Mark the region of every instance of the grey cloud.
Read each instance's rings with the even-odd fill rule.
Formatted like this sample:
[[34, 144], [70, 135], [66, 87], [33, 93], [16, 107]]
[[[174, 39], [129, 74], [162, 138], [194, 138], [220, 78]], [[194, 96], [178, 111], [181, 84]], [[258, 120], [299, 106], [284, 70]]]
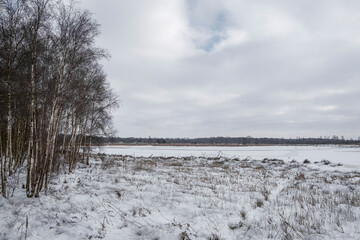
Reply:
[[350, 1], [255, 1], [171, 1], [167, 0], [137, 1], [103, 1], [90, 0], [79, 2], [94, 13], [102, 26], [103, 34], [98, 44], [110, 50], [113, 59], [104, 63], [111, 83], [123, 101], [122, 106], [114, 116], [115, 126], [120, 136], [198, 137], [203, 136], [243, 136], [314, 137], [337, 134], [355, 138], [360, 134], [360, 87], [358, 63], [360, 59], [360, 1]]

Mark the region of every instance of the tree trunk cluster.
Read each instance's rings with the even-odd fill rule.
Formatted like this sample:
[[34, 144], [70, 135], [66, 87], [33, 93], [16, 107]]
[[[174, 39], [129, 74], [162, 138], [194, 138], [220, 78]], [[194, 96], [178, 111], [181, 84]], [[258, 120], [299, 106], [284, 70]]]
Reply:
[[99, 61], [108, 57], [106, 51], [95, 46], [95, 40], [99, 33], [99, 26], [88, 11], [79, 9], [74, 3], [67, 4], [54, 0], [0, 0], [0, 160], [1, 193], [4, 198], [8, 196], [7, 178], [19, 171], [21, 166], [26, 166], [26, 193], [28, 197], [38, 197], [42, 190], [47, 191], [50, 175], [59, 171], [71, 172], [79, 161], [89, 164], [89, 158], [92, 136], [106, 133], [111, 130], [111, 120], [110, 113], [113, 108], [117, 106], [117, 98], [110, 89], [105, 74]]

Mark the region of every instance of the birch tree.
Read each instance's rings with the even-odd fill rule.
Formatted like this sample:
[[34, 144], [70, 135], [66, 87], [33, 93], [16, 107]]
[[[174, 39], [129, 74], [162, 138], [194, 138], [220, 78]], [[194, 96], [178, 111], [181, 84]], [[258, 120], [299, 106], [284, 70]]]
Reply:
[[3, 196], [7, 197], [7, 178], [22, 165], [26, 164], [27, 173], [26, 182], [26, 193], [28, 197], [38, 197], [43, 189], [47, 191], [51, 175], [55, 172], [59, 173], [61, 169], [70, 172], [75, 168], [78, 161], [88, 162], [92, 136], [106, 131], [110, 126], [110, 110], [117, 105], [117, 99], [110, 89], [99, 61], [108, 57], [106, 51], [95, 46], [95, 40], [99, 33], [99, 26], [88, 11], [79, 9], [73, 2], [67, 5], [60, 1], [50, 0], [0, 0], [0, 87], [0, 129], [1, 191]]

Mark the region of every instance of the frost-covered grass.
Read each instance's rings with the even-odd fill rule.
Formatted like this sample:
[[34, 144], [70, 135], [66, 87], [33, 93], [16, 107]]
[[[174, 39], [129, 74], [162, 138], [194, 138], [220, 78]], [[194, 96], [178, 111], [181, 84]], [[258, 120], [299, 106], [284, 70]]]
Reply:
[[147, 157], [151, 156], [164, 157], [172, 156], [181, 157], [193, 156], [196, 157], [216, 157], [220, 155], [224, 157], [232, 158], [236, 157], [242, 159], [250, 157], [254, 159], [274, 158], [283, 160], [289, 162], [294, 159], [298, 161], [302, 161], [305, 159], [309, 159], [314, 162], [326, 159], [335, 163], [340, 163], [348, 167], [360, 169], [360, 145], [321, 145], [313, 146], [307, 145], [301, 146], [295, 145], [263, 146], [259, 145], [251, 146], [200, 146], [196, 145], [190, 146], [173, 146], [151, 145], [110, 145], [108, 146], [102, 146], [99, 148], [94, 148], [94, 150], [100, 153], [129, 155]]
[[37, 199], [27, 199], [21, 185], [23, 181], [20, 174], [19, 186], [8, 200], [0, 199], [0, 239], [31, 239], [92, 239], [96, 238], [113, 239], [360, 239], [360, 171], [348, 169], [323, 161], [309, 164], [295, 161], [288, 163], [281, 160], [271, 159], [256, 160], [218, 157], [141, 157], [94, 154], [91, 166], [80, 165], [74, 173], [54, 177], [51, 183], [49, 193]]

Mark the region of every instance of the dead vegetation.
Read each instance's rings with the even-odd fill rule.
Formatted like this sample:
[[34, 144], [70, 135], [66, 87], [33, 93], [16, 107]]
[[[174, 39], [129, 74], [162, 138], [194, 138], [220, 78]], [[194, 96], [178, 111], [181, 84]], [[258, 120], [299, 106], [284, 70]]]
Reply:
[[[273, 159], [254, 160], [250, 159], [243, 160], [226, 158], [207, 159], [206, 157], [171, 158], [141, 157], [114, 155], [94, 155], [90, 167], [78, 168], [78, 173], [84, 181], [79, 181], [80, 177], [68, 175], [60, 182], [51, 185], [60, 207], [51, 209], [52, 214], [45, 214], [50, 220], [49, 226], [55, 229], [64, 226], [74, 228], [79, 224], [86, 227], [87, 221], [95, 220], [97, 227], [87, 237], [106, 237], [107, 232], [116, 231], [131, 231], [135, 239], [332, 239], [358, 239], [360, 235], [360, 173], [356, 171], [339, 171], [339, 167], [332, 168], [332, 164], [304, 164], [296, 162], [287, 163], [281, 160]], [[24, 237], [25, 229], [18, 226], [25, 223], [24, 213], [21, 209], [5, 221], [11, 229], [21, 228]], [[84, 194], [78, 201], [66, 197], [73, 189]], [[31, 235], [34, 226], [30, 224], [27, 234]], [[82, 204], [85, 196], [88, 204]], [[33, 224], [35, 219], [30, 218], [29, 222]]]
[[[150, 172], [159, 179], [165, 178], [167, 183], [176, 185], [180, 195], [197, 197], [205, 199], [200, 205], [203, 209], [215, 208], [226, 212], [230, 206], [238, 203], [252, 212], [248, 218], [249, 212], [239, 208], [238, 220], [227, 224], [228, 228], [237, 236], [247, 237], [252, 236], [286, 239], [309, 239], [313, 236], [324, 235], [331, 231], [350, 236], [346, 226], [359, 222], [360, 193], [359, 189], [360, 177], [360, 172], [342, 172], [336, 171], [336, 166], [325, 160], [317, 164], [335, 167], [333, 171], [323, 171], [310, 168], [310, 160], [305, 160], [302, 165], [295, 161], [288, 163], [278, 159], [264, 159], [260, 161], [249, 159], [242, 160], [221, 158], [169, 158], [135, 158], [127, 155], [123, 163], [131, 166], [132, 174], [136, 176], [142, 172]], [[266, 220], [259, 221], [253, 216], [260, 213], [267, 215]], [[180, 234], [182, 239], [193, 239], [184, 231]], [[206, 239], [219, 239], [214, 234]], [[170, 186], [161, 186], [166, 190]], [[260, 232], [254, 229], [262, 229]]]

